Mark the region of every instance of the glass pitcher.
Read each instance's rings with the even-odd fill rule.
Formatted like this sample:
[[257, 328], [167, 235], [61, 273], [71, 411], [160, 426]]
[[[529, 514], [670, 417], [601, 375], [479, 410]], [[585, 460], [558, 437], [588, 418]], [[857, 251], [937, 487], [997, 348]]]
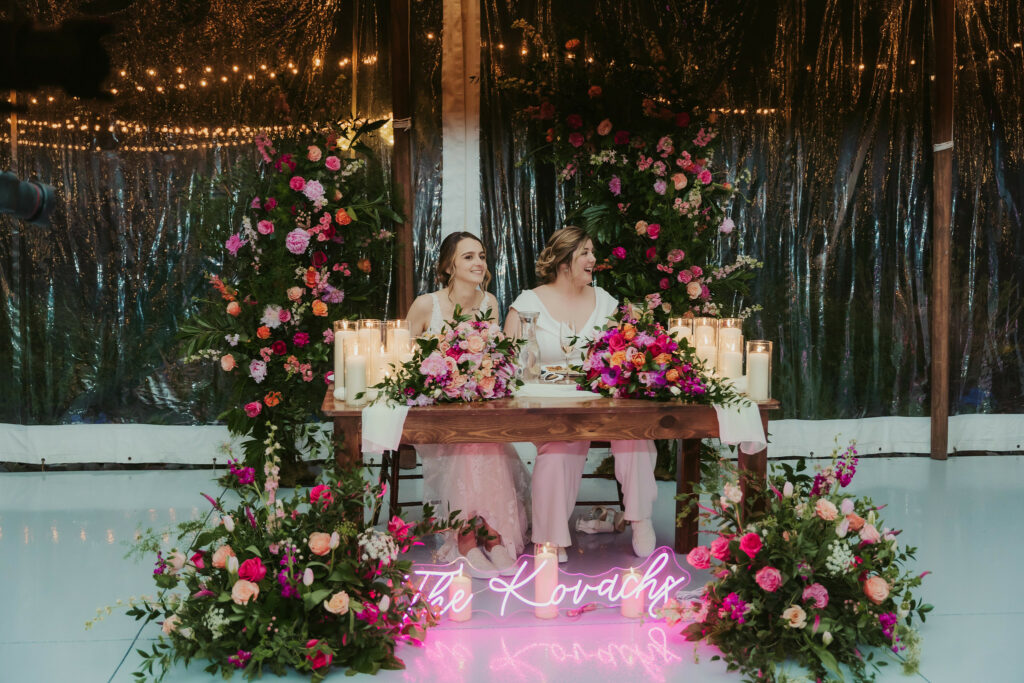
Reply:
[[538, 382], [540, 378], [540, 350], [536, 335], [536, 321], [540, 312], [526, 311], [520, 311], [519, 315], [521, 327], [520, 332], [520, 337], [523, 341], [518, 357], [519, 375], [522, 380], [527, 383]]

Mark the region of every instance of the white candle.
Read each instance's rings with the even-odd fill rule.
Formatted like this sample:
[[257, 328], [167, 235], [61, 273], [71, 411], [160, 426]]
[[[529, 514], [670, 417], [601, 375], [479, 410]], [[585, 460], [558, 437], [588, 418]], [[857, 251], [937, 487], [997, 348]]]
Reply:
[[633, 618], [642, 618], [645, 605], [645, 597], [641, 589], [641, 576], [632, 568], [622, 574], [622, 583], [623, 587], [622, 592], [621, 611], [622, 617]]
[[449, 612], [451, 620], [457, 622], [464, 622], [469, 620], [472, 615], [472, 595], [473, 595], [471, 578], [460, 572], [461, 573], [453, 578], [449, 587], [449, 603], [450, 607]]
[[747, 371], [748, 383], [747, 394], [753, 401], [765, 401], [769, 399], [770, 376], [769, 369], [769, 354], [765, 352], [749, 352], [747, 360]]
[[725, 349], [738, 350], [742, 342], [742, 332], [739, 328], [733, 327], [723, 327], [719, 329], [719, 347]]
[[556, 618], [558, 614], [558, 605], [551, 604], [553, 595], [558, 584], [558, 561], [556, 553], [548, 546], [544, 545], [540, 553], [536, 555], [534, 560], [536, 576], [534, 583], [535, 589], [535, 616], [544, 619]]
[[716, 349], [713, 344], [701, 344], [699, 334], [698, 336], [696, 350], [697, 355], [705, 364], [706, 368], [710, 371], [715, 371], [715, 361]]
[[410, 343], [410, 331], [405, 328], [391, 328], [389, 332], [388, 346], [387, 350], [397, 358], [399, 358], [408, 351]]
[[361, 392], [365, 392], [367, 385], [367, 357], [358, 353], [347, 355], [345, 362], [345, 385], [347, 401], [354, 404], [361, 403], [366, 397], [361, 400], [356, 400], [356, 395]]
[[696, 345], [698, 348], [702, 346], [715, 346], [715, 327], [708, 325], [701, 325], [696, 328], [695, 335]]
[[345, 375], [345, 346], [346, 340], [355, 338], [356, 334], [355, 330], [346, 330], [334, 332], [333, 356], [334, 364], [334, 398], [337, 400], [345, 400], [346, 395], [345, 388], [346, 384]]
[[742, 376], [742, 354], [740, 351], [724, 350], [720, 354], [719, 359], [720, 365], [719, 370], [719, 374], [724, 377], [730, 379], [735, 379]]

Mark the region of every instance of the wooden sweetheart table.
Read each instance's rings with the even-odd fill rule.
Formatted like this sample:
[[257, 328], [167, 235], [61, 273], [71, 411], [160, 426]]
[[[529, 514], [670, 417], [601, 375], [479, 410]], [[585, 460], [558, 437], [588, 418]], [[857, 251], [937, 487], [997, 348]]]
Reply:
[[[500, 442], [599, 441], [645, 439], [682, 439], [676, 470], [677, 494], [690, 494], [700, 477], [699, 458], [700, 439], [719, 436], [717, 417], [713, 406], [631, 399], [514, 398], [468, 403], [456, 403], [410, 408], [404, 425], [402, 444], [425, 444]], [[361, 441], [361, 407], [333, 399], [333, 386], [329, 386], [320, 409], [333, 420], [336, 442], [336, 458], [339, 465], [358, 466], [362, 464]], [[675, 552], [685, 553], [697, 545], [698, 523], [696, 512], [692, 511], [677, 524], [675, 538]], [[766, 476], [767, 449], [754, 454], [739, 453], [739, 466], [743, 480], [763, 482]], [[768, 414], [781, 406], [776, 399], [757, 405], [767, 435]], [[677, 519], [684, 505], [676, 500]]]

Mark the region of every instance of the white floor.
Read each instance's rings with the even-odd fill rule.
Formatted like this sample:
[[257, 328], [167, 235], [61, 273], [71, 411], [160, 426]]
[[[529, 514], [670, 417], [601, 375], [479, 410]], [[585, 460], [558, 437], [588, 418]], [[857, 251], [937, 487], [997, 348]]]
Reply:
[[[84, 622], [119, 599], [155, 592], [149, 564], [124, 559], [135, 531], [205, 514], [208, 506], [198, 491], [217, 492], [210, 471], [167, 471], [0, 474], [0, 682], [130, 681], [138, 660], [135, 647], [146, 647], [158, 628], [152, 624], [140, 633], [138, 624], [117, 611], [86, 632]], [[1024, 495], [1024, 456], [974, 456], [936, 462], [923, 457], [862, 459], [853, 490], [890, 505], [883, 513], [888, 525], [905, 529], [902, 540], [918, 547], [918, 569], [931, 570], [921, 594], [937, 608], [922, 629], [924, 647], [921, 675], [905, 679], [896, 668], [879, 675], [879, 681], [1024, 681], [1024, 649], [1018, 644], [1024, 633], [1024, 595], [1019, 572], [1024, 563]], [[408, 665], [405, 671], [380, 673], [381, 681], [564, 681], [739, 681], [710, 659], [715, 651], [686, 643], [662, 622], [628, 622], [609, 609], [543, 623], [524, 611], [500, 618], [494, 605], [481, 604], [472, 621], [460, 626], [443, 625], [430, 632], [425, 648], [402, 646], [398, 653]], [[596, 575], [613, 567], [634, 564], [628, 533], [581, 537], [565, 570]], [[674, 484], [661, 483], [655, 521], [660, 544], [671, 545]], [[209, 681], [198, 662], [170, 673], [168, 681]], [[586, 480], [582, 497], [615, 495], [611, 482]], [[689, 587], [697, 588], [706, 577], [694, 572]], [[344, 672], [336, 671], [329, 680], [344, 680]], [[287, 680], [307, 680], [293, 673]]]

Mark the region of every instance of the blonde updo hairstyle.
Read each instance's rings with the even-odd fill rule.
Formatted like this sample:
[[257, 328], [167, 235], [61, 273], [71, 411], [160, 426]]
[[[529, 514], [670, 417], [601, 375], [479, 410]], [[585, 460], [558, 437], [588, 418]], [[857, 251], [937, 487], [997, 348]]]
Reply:
[[592, 237], [583, 229], [576, 226], [566, 226], [552, 234], [537, 259], [535, 270], [541, 284], [550, 284], [556, 280], [560, 267], [564, 264], [571, 267], [573, 256]]
[[[435, 272], [437, 280], [443, 288], [448, 287], [452, 276], [449, 272], [453, 267], [456, 257], [458, 244], [464, 239], [471, 239], [484, 246], [479, 236], [469, 232], [464, 231], [449, 234], [442, 242], [439, 249], [439, 254]], [[488, 266], [481, 284], [482, 289], [486, 291], [492, 277]]]

